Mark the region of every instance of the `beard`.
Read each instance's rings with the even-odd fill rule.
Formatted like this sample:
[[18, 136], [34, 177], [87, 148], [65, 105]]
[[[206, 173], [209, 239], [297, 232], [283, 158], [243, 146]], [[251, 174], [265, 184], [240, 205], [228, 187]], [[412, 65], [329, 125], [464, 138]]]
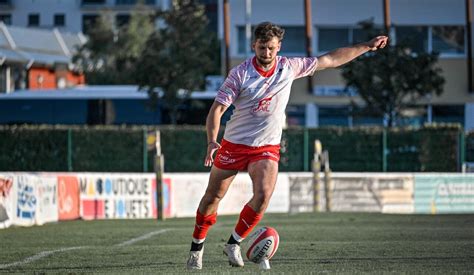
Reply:
[[257, 56], [256, 58], [259, 64], [260, 63], [262, 65], [270, 65], [275, 59], [275, 57], [271, 58], [262, 58]]

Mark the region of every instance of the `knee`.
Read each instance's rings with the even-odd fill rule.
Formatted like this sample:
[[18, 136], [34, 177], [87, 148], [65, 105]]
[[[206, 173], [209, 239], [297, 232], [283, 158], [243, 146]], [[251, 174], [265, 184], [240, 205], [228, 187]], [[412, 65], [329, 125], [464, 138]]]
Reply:
[[263, 191], [254, 194], [254, 198], [257, 204], [261, 206], [260, 207], [266, 208], [270, 201], [272, 193], [271, 191]]

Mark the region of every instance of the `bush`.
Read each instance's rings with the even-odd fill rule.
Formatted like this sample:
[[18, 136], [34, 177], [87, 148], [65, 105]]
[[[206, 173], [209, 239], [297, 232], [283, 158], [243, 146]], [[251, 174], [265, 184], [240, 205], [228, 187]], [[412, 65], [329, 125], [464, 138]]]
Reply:
[[[206, 129], [202, 126], [163, 126], [157, 127], [141, 126], [0, 126], [0, 171], [72, 171], [111, 172], [153, 172], [154, 157], [156, 153], [154, 141], [155, 132], [160, 129], [162, 150], [165, 157], [165, 172], [204, 172], [210, 169], [202, 165], [207, 150]], [[284, 130], [282, 138], [280, 171], [310, 171], [314, 152], [314, 139], [322, 141], [323, 149], [329, 151], [331, 170], [336, 171], [361, 171], [376, 172], [383, 171], [385, 158], [387, 172], [453, 172], [459, 170], [459, 143], [462, 130], [459, 125], [430, 125], [420, 128], [397, 128], [363, 127], [357, 128], [335, 127], [308, 128], [294, 127]], [[474, 161], [474, 132], [466, 134], [466, 161]], [[387, 138], [384, 142], [384, 132]]]

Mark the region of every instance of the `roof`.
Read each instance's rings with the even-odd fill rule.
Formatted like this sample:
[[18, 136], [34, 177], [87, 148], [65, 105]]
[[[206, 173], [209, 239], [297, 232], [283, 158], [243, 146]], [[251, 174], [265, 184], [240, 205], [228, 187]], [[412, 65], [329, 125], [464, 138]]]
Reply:
[[[23, 99], [27, 100], [34, 99], [42, 99], [46, 100], [57, 99], [148, 99], [148, 93], [144, 90], [139, 90], [137, 85], [93, 85], [89, 86], [85, 85], [86, 86], [80, 86], [64, 89], [27, 90], [17, 90], [11, 93], [5, 94], [0, 93], [0, 100], [16, 100]], [[197, 91], [191, 93], [191, 98], [196, 99], [214, 99], [217, 93], [216, 91]]]
[[85, 43], [85, 37], [80, 33], [61, 33], [58, 29], [48, 30], [36, 28], [27, 28], [15, 26], [8, 26], [0, 21], [0, 58], [3, 62], [22, 63], [34, 65], [52, 66], [56, 64], [72, 65], [72, 57], [79, 47]]

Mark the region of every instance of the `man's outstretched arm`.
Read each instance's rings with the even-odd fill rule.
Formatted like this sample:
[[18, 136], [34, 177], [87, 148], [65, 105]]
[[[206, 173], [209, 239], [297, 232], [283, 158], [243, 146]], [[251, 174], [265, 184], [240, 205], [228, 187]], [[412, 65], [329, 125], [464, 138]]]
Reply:
[[388, 37], [384, 36], [378, 36], [367, 42], [365, 42], [352, 46], [339, 48], [323, 55], [318, 58], [318, 66], [317, 70], [320, 70], [328, 68], [334, 68], [342, 65], [351, 61], [361, 55], [369, 51], [374, 51], [383, 48], [387, 45], [388, 41]]

